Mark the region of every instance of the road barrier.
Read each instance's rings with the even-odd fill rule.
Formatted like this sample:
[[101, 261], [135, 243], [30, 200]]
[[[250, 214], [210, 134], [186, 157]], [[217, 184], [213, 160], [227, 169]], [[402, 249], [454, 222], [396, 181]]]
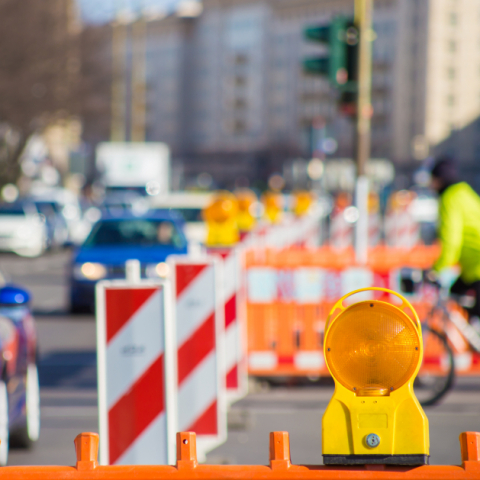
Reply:
[[139, 262], [130, 260], [129, 270], [133, 267], [131, 279], [123, 280], [102, 281], [97, 284], [96, 293], [99, 417], [99, 429], [102, 436], [101, 461], [102, 465], [149, 464], [167, 464], [174, 458], [175, 434], [177, 427], [175, 412], [175, 376], [173, 338], [171, 328], [171, 295], [169, 282], [139, 280]]
[[425, 465], [417, 467], [398, 467], [383, 465], [369, 465], [342, 467], [336, 467], [320, 465], [296, 465], [291, 463], [289, 436], [287, 432], [270, 432], [269, 464], [256, 466], [240, 465], [199, 465], [197, 459], [195, 433], [189, 432], [177, 433], [176, 464], [167, 466], [99, 466], [97, 460], [99, 439], [96, 433], [82, 433], [75, 438], [76, 462], [75, 467], [59, 466], [38, 466], [4, 467], [0, 469], [0, 479], [19, 480], [121, 480], [128, 478], [139, 480], [251, 480], [423, 480], [480, 480], [480, 432], [465, 432], [460, 434], [461, 466], [437, 466]]
[[225, 332], [225, 356], [227, 401], [232, 403], [244, 397], [248, 392], [248, 379], [246, 365], [246, 332], [245, 323], [241, 317], [245, 318], [244, 303], [244, 291], [242, 287], [241, 276], [242, 267], [241, 262], [241, 253], [239, 248], [210, 248], [206, 251], [211, 255], [218, 255], [223, 261], [223, 286], [220, 298], [224, 308]]
[[414, 200], [417, 196], [412, 192], [404, 190], [394, 193], [390, 198], [389, 207], [385, 215], [385, 236], [386, 242], [389, 246], [410, 249], [416, 246], [420, 240], [420, 225], [414, 218], [413, 214]]
[[346, 208], [337, 207], [332, 212], [330, 220], [330, 232], [329, 243], [334, 249], [341, 250], [349, 248], [353, 245], [353, 223], [348, 221], [345, 215]]
[[227, 436], [225, 368], [224, 357], [225, 348], [224, 325], [224, 306], [222, 302], [221, 290], [223, 282], [223, 271], [222, 264], [217, 258], [210, 256], [191, 257], [187, 256], [171, 256], [166, 260], [170, 268], [175, 302], [174, 311], [175, 316], [178, 374], [178, 429], [196, 431], [198, 436], [199, 455], [204, 458], [207, 452], [224, 442]]
[[[440, 252], [437, 246], [418, 246], [410, 250], [380, 246], [370, 250], [368, 266], [356, 265], [353, 249], [338, 250], [327, 247], [312, 249], [251, 249], [246, 252], [245, 257], [247, 292], [248, 367], [250, 375], [263, 376], [318, 376], [329, 375], [323, 359], [323, 336], [326, 319], [331, 308], [338, 298], [355, 289], [367, 287], [379, 287], [400, 291], [400, 275], [402, 268], [407, 267], [423, 270], [431, 267]], [[455, 358], [458, 372], [464, 374], [480, 372], [480, 355], [459, 346]], [[417, 294], [405, 295], [413, 305], [421, 318], [425, 318], [433, 307], [428, 295]], [[441, 360], [427, 347], [426, 360], [422, 367], [422, 373], [428, 369], [432, 371], [441, 367]], [[373, 294], [373, 298], [380, 298], [381, 294]], [[449, 329], [457, 328], [450, 324]]]

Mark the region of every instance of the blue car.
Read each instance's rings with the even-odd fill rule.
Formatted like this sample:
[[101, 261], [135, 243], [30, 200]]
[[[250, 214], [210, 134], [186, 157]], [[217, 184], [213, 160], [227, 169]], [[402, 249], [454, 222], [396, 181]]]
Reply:
[[141, 273], [143, 278], [157, 278], [165, 276], [165, 261], [168, 256], [174, 254], [183, 254], [187, 252], [187, 243], [183, 230], [182, 218], [172, 211], [156, 210], [137, 216], [130, 212], [123, 213], [121, 217], [108, 215], [98, 221], [93, 227], [89, 236], [73, 257], [71, 272], [71, 311], [75, 313], [95, 310], [95, 283], [102, 279], [114, 279], [125, 278], [125, 262], [130, 259], [138, 259], [141, 264]]
[[0, 441], [0, 467], [7, 464], [9, 446], [29, 447], [38, 439], [40, 431], [40, 402], [38, 373], [36, 364], [37, 356], [37, 339], [35, 322], [28, 304], [30, 297], [27, 291], [11, 284], [0, 288]]

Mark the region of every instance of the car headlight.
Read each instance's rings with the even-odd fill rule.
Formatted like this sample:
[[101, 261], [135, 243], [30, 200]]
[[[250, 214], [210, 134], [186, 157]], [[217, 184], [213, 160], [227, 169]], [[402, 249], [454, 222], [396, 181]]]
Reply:
[[79, 264], [75, 265], [74, 270], [74, 278], [79, 279], [98, 280], [104, 278], [107, 274], [107, 270], [105, 266], [99, 263], [94, 263], [86, 262], [88, 263]]
[[148, 265], [145, 272], [147, 277], [152, 278], [166, 278], [169, 274], [169, 267], [167, 263], [163, 262], [160, 263]]

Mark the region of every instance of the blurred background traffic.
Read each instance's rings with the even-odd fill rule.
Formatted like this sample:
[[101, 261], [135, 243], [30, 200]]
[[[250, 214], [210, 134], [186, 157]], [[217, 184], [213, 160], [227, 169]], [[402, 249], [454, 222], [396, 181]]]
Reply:
[[[246, 245], [253, 250], [245, 266], [283, 270], [314, 266], [337, 271], [360, 262], [362, 246], [355, 235], [364, 228], [363, 247], [371, 252], [369, 269], [389, 264], [397, 276], [393, 285], [413, 296], [432, 294], [422, 284], [422, 270], [430, 268], [437, 254], [438, 198], [429, 187], [433, 159], [443, 156], [455, 158], [460, 177], [479, 192], [480, 50], [477, 46], [480, 1], [375, 0], [371, 18], [361, 15], [361, 2], [350, 0], [165, 1], [161, 0], [0, 0], [0, 267], [7, 290], [0, 291], [0, 314], [9, 320], [0, 331], [6, 366], [10, 350], [22, 360], [2, 376], [0, 394], [10, 406], [11, 414], [0, 409], [0, 437], [9, 429], [18, 446], [27, 446], [38, 438], [40, 416], [44, 435], [35, 451], [11, 450], [10, 463], [66, 463], [72, 450], [62, 445], [80, 430], [96, 430], [96, 400], [94, 286], [99, 279], [125, 278], [125, 260], [140, 259], [142, 278], [168, 277], [167, 255], [200, 252], [206, 247]], [[315, 463], [314, 452], [308, 445], [321, 443], [303, 409], [316, 416], [326, 404], [332, 384], [309, 372], [291, 376], [282, 370], [273, 381], [262, 366], [251, 385], [252, 394], [228, 417], [233, 436], [209, 460], [227, 462], [261, 462], [249, 441], [253, 431], [290, 429], [301, 461]], [[478, 357], [469, 355], [468, 376], [457, 380], [457, 390], [433, 414], [432, 447], [449, 462], [450, 445], [441, 434], [462, 423], [471, 431], [478, 422]], [[435, 370], [425, 382], [433, 396], [452, 387], [453, 357], [480, 351], [480, 347], [458, 325], [455, 349], [455, 332], [436, 340], [448, 360], [437, 386]], [[355, 280], [336, 279], [322, 283], [329, 301], [343, 292], [334, 282], [356, 286], [368, 277], [356, 275]], [[249, 275], [249, 287], [262, 296], [271, 283], [271, 277]], [[285, 286], [279, 273], [272, 288], [277, 308], [284, 310]], [[316, 308], [311, 329], [313, 345], [317, 345], [325, 315]], [[279, 341], [254, 335], [262, 352], [278, 349]], [[319, 252], [318, 259], [294, 257], [295, 248]], [[248, 318], [268, 322], [252, 300]], [[458, 271], [445, 271], [442, 280], [449, 287]], [[424, 304], [441, 310], [446, 305], [438, 297]], [[299, 309], [291, 332], [302, 332], [297, 317], [308, 311]], [[367, 39], [372, 51], [361, 54], [360, 38]], [[18, 390], [6, 391], [10, 378], [17, 378]], [[361, 83], [368, 86], [367, 96], [356, 97]], [[22, 353], [16, 353], [13, 338], [21, 338]], [[363, 191], [358, 178], [366, 178], [369, 190]], [[275, 405], [278, 411], [265, 414], [265, 405]], [[304, 348], [303, 340], [295, 340], [296, 349]], [[0, 464], [7, 459], [0, 449]], [[296, 286], [286, 281], [292, 293]]]

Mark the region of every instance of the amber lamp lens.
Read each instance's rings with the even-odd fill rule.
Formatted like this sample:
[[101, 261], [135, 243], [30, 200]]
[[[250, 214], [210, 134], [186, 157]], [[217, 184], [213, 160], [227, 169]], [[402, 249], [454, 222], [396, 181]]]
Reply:
[[383, 302], [359, 302], [349, 307], [336, 318], [327, 334], [325, 349], [326, 360], [332, 374], [343, 386], [361, 395], [385, 395], [405, 384], [413, 375], [421, 359], [420, 339], [415, 325], [405, 313], [393, 306]]

